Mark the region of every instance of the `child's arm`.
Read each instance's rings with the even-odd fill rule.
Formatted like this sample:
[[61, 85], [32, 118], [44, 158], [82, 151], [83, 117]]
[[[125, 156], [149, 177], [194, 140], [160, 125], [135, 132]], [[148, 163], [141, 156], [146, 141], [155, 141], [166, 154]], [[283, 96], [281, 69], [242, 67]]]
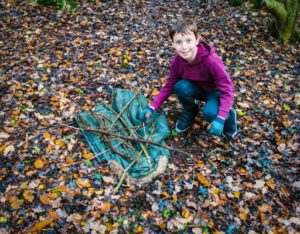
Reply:
[[215, 57], [212, 63], [210, 71], [211, 75], [214, 80], [215, 85], [218, 91], [220, 91], [220, 102], [219, 107], [218, 116], [224, 119], [226, 119], [233, 101], [234, 93], [234, 89], [233, 84], [227, 72], [223, 63], [219, 57]]
[[173, 89], [176, 82], [178, 81], [179, 77], [177, 71], [178, 63], [178, 59], [175, 58], [172, 63], [169, 76], [166, 82], [166, 83], [160, 91], [159, 93], [154, 99], [151, 104], [152, 107], [156, 110], [160, 107], [165, 100], [173, 93]]

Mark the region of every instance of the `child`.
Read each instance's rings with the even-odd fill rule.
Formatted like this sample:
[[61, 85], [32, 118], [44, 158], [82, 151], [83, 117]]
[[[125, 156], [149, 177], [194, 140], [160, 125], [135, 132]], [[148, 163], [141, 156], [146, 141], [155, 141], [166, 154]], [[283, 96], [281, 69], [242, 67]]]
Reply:
[[216, 53], [214, 48], [210, 45], [204, 42], [200, 41], [200, 37], [197, 33], [197, 27], [191, 20], [184, 20], [178, 22], [168, 31], [174, 48], [177, 54], [172, 62], [169, 76], [166, 83], [152, 102], [151, 105], [142, 111], [141, 115], [142, 121], [150, 117], [174, 91], [184, 110], [176, 124], [176, 130], [179, 134], [185, 131], [193, 124], [195, 118], [198, 113], [198, 106], [195, 102], [195, 100], [205, 101], [205, 105], [203, 111], [203, 118], [210, 123], [209, 129], [209, 133], [219, 135], [222, 133], [229, 138], [233, 138], [237, 132], [236, 115], [235, 111], [231, 106], [233, 102], [234, 92], [233, 84], [229, 76], [226, 71], [221, 59]]

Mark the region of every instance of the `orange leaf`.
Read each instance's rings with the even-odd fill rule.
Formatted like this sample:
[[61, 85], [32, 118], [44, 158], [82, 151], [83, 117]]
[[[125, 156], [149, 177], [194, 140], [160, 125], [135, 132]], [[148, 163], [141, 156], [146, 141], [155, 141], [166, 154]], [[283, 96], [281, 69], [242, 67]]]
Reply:
[[197, 165], [199, 169], [200, 168], [203, 168], [204, 164], [205, 163], [201, 160], [199, 160]]
[[77, 179], [76, 182], [77, 186], [81, 188], [86, 187], [91, 187], [91, 185], [88, 179]]
[[51, 199], [56, 199], [58, 196], [58, 194], [56, 193], [47, 193], [46, 196]]
[[42, 203], [46, 205], [49, 204], [49, 199], [43, 195], [40, 195], [39, 198]]
[[159, 92], [158, 89], [154, 88], [156, 89], [153, 89], [152, 94], [152, 96], [157, 96]]
[[46, 227], [47, 226], [52, 223], [53, 219], [49, 218], [51, 219], [48, 218], [47, 219], [40, 221], [33, 226], [29, 231], [29, 233], [39, 231]]
[[37, 169], [39, 169], [43, 168], [44, 164], [44, 163], [41, 159], [37, 159], [34, 163], [34, 167]]
[[210, 182], [200, 173], [196, 173], [197, 178], [199, 182], [205, 186], [210, 186]]
[[55, 189], [58, 191], [62, 193], [66, 193], [68, 190], [65, 185], [60, 185], [62, 186], [59, 186]]
[[50, 152], [55, 148], [54, 145], [49, 144], [46, 149], [46, 152], [49, 153]]
[[74, 162], [72, 158], [71, 157], [67, 157], [65, 161], [67, 162], [65, 163], [72, 164]]
[[83, 152], [83, 157], [86, 159], [91, 159], [93, 157], [93, 153], [88, 153], [85, 148]]
[[55, 139], [55, 144], [61, 147], [62, 145], [63, 147], [64, 143], [62, 140], [57, 139], [56, 141]]
[[50, 212], [49, 210], [49, 215], [53, 220], [57, 220], [59, 217], [58, 213], [55, 211], [51, 210]]
[[100, 205], [100, 209], [102, 212], [106, 212], [110, 211], [111, 207], [111, 204], [108, 202], [106, 202]]
[[51, 139], [51, 135], [47, 132], [46, 131], [43, 135], [44, 139], [46, 140], [50, 140]]

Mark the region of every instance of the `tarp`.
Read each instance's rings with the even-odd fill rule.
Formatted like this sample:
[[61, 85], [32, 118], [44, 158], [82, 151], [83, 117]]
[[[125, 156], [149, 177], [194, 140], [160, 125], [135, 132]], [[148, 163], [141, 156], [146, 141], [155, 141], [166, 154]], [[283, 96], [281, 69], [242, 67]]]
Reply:
[[[75, 116], [75, 120], [81, 129], [86, 140], [93, 152], [97, 157], [98, 162], [102, 162], [105, 160], [120, 168], [125, 169], [133, 162], [137, 155], [141, 154], [139, 159], [128, 171], [128, 175], [134, 179], [149, 178], [153, 175], [157, 175], [159, 170], [161, 173], [165, 168], [170, 154], [168, 150], [162, 147], [131, 140], [121, 139], [111, 136], [102, 134], [98, 132], [89, 131], [85, 130], [86, 128], [101, 129], [112, 133], [130, 137], [147, 139], [164, 145], [164, 139], [170, 135], [170, 131], [164, 114], [156, 113], [152, 117], [145, 122], [140, 121], [140, 113], [147, 105], [147, 99], [141, 94], [136, 95], [131, 91], [123, 89], [116, 89], [113, 91], [111, 107], [102, 103], [96, 106], [94, 111], [90, 112], [82, 112]], [[116, 118], [122, 111], [121, 118]], [[111, 150], [111, 146], [114, 146], [115, 150]], [[116, 152], [122, 152], [122, 156]], [[145, 152], [148, 152], [148, 158]], [[124, 108], [127, 104], [128, 108]], [[144, 150], [141, 149], [144, 145]], [[122, 112], [123, 108], [126, 110]], [[123, 156], [129, 156], [129, 158]]]

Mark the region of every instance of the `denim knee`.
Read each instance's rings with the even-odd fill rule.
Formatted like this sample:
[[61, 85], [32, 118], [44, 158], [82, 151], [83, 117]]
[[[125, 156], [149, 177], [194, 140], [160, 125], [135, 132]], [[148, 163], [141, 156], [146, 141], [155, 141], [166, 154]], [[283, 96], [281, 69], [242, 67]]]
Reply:
[[211, 108], [204, 108], [203, 113], [203, 117], [206, 121], [210, 122], [214, 120], [217, 116], [217, 111]]
[[179, 96], [190, 95], [190, 90], [192, 85], [193, 85], [190, 81], [186, 80], [181, 80], [177, 82], [174, 86], [174, 94], [175, 92], [176, 96]]

